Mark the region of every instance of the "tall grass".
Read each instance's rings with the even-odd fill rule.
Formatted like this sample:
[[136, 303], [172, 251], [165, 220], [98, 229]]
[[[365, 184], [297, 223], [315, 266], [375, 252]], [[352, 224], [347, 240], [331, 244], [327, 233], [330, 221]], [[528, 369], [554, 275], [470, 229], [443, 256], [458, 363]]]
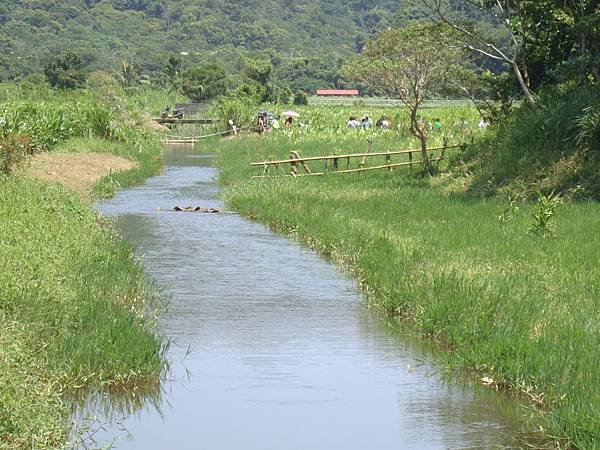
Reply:
[[122, 142], [134, 142], [139, 136], [137, 125], [126, 111], [120, 111], [91, 95], [82, 95], [78, 97], [68, 97], [64, 94], [50, 97], [46, 100], [38, 99], [32, 99], [8, 101], [0, 106], [0, 133], [4, 135], [14, 134], [25, 135], [29, 137], [37, 151], [44, 151], [51, 150], [61, 143], [71, 138], [78, 137], [93, 137]]
[[[165, 364], [163, 354], [164, 344], [154, 329], [153, 319], [148, 314], [157, 307], [155, 295], [134, 257], [131, 246], [119, 238], [109, 226], [103, 226], [89, 207], [61, 186], [44, 184], [22, 177], [17, 172], [11, 176], [0, 175], [0, 334], [0, 448], [63, 448], [67, 438], [65, 395], [79, 389], [91, 387], [130, 388], [135, 386], [140, 393], [144, 386], [156, 386]], [[108, 177], [97, 187], [99, 195], [110, 195], [116, 187], [134, 183], [156, 172], [160, 166], [161, 149], [156, 139], [142, 128], [144, 119], [135, 117], [138, 112], [119, 109], [126, 101], [111, 102], [95, 93], [48, 93], [42, 98], [34, 99], [31, 94], [13, 86], [0, 89], [5, 101], [0, 108], [0, 150], [9, 148], [5, 143], [26, 142], [33, 151], [88, 151], [109, 152], [138, 161], [141, 165], [135, 171]]]
[[[511, 220], [497, 220], [504, 206], [497, 200], [478, 200], [460, 195], [446, 196], [433, 186], [432, 179], [411, 177], [407, 170], [306, 178], [250, 179], [260, 170], [249, 168], [249, 161], [286, 156], [292, 148], [304, 154], [329, 154], [334, 144], [330, 139], [299, 141], [292, 136], [274, 136], [264, 139], [247, 139], [206, 145], [206, 151], [219, 150], [226, 201], [233, 208], [276, 229], [295, 236], [349, 268], [365, 287], [372, 303], [412, 324], [416, 331], [448, 348], [446, 363], [452, 370], [463, 371], [477, 379], [487, 376], [494, 384], [526, 397], [535, 429], [556, 445], [593, 449], [600, 444], [600, 381], [598, 377], [600, 334], [598, 318], [600, 279], [596, 257], [600, 236], [596, 232], [600, 207], [596, 204], [558, 206], [553, 216], [554, 236], [546, 239], [529, 233], [529, 224], [537, 209], [526, 204], [512, 210]], [[395, 144], [400, 147], [411, 143], [400, 140]]]
[[[41, 448], [52, 442], [61, 442], [64, 438], [60, 414], [62, 407], [58, 395], [73, 387], [104, 383], [126, 385], [136, 382], [155, 382], [163, 366], [161, 355], [162, 343], [150, 328], [151, 324], [144, 314], [151, 298], [140, 267], [135, 263], [131, 246], [117, 238], [112, 231], [99, 227], [95, 216], [89, 208], [64, 189], [18, 178], [0, 181], [0, 194], [3, 200], [0, 209], [0, 320], [3, 325], [0, 332], [0, 341], [14, 341], [7, 347], [2, 347], [0, 395], [5, 414], [0, 414], [0, 436], [8, 446], [28, 442], [28, 448]], [[29, 382], [44, 388], [26, 393], [27, 401], [15, 394], [18, 386]]]
[[[300, 113], [300, 118], [295, 120], [291, 128], [282, 128], [264, 136], [267, 140], [283, 136], [287, 137], [289, 142], [301, 143], [311, 139], [336, 145], [348, 140], [353, 141], [356, 137], [385, 136], [394, 143], [401, 139], [404, 143], [417, 143], [409, 131], [410, 117], [406, 108], [377, 108], [361, 106], [296, 106], [292, 109]], [[477, 124], [479, 117], [475, 109], [464, 104], [439, 108], [422, 108], [420, 118], [430, 124], [437, 118], [441, 118], [442, 130], [430, 130], [430, 146], [441, 144], [445, 137], [452, 143], [460, 143], [456, 141], [469, 141], [478, 134]], [[256, 128], [257, 113], [259, 109], [265, 109], [277, 115], [290, 108], [285, 106], [264, 105], [260, 108], [255, 105], [238, 101], [225, 101], [210, 112], [222, 120], [221, 127], [228, 119], [232, 119], [239, 126], [252, 130]], [[368, 115], [374, 122], [382, 116], [390, 118], [391, 128], [385, 133], [375, 128], [368, 130], [349, 130], [346, 125], [350, 116], [361, 118]]]
[[569, 198], [600, 200], [600, 179], [597, 174], [600, 167], [600, 116], [597, 106], [600, 102], [600, 87], [592, 86], [561, 86], [541, 93], [537, 106], [522, 105], [504, 121], [491, 128], [490, 132], [477, 142], [468, 161], [474, 176], [471, 183], [471, 191], [486, 195], [507, 192], [518, 192], [533, 198], [539, 189], [547, 193], [554, 190]]

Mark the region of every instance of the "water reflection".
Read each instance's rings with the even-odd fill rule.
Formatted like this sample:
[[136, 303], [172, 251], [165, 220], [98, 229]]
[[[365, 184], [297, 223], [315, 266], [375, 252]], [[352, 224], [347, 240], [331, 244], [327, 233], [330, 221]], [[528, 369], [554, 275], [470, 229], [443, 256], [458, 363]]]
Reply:
[[[486, 448], [513, 445], [519, 434], [515, 406], [488, 392], [445, 381], [431, 368], [431, 350], [407, 337], [398, 329], [370, 312], [354, 282], [321, 257], [260, 225], [229, 214], [176, 213], [163, 211], [177, 204], [222, 208], [214, 180], [217, 173], [210, 160], [188, 149], [169, 152], [165, 173], [136, 188], [125, 190], [98, 208], [108, 215], [115, 215], [122, 234], [134, 242], [148, 271], [173, 298], [168, 311], [160, 318], [160, 331], [172, 341], [169, 351], [171, 378], [160, 395], [123, 421], [94, 435], [95, 441], [118, 439], [116, 449], [230, 449], [239, 448], [274, 449], [311, 449]], [[111, 413], [91, 406], [110, 423]], [[119, 431], [122, 424], [130, 433]]]
[[109, 386], [95, 392], [89, 392], [75, 401], [78, 405], [79, 413], [81, 417], [90, 417], [92, 414], [103, 418], [104, 421], [109, 423], [118, 422], [129, 416], [149, 413], [162, 415], [161, 407], [164, 394], [164, 389], [169, 386], [163, 380], [158, 379], [153, 382], [140, 384], [129, 387], [113, 387]]

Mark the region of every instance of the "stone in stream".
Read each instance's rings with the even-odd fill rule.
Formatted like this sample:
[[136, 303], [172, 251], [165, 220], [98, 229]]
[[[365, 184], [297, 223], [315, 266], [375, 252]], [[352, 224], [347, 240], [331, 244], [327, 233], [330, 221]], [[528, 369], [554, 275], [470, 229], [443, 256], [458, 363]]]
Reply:
[[207, 208], [198, 206], [194, 207], [190, 206], [186, 207], [182, 207], [177, 205], [173, 208], [173, 211], [180, 212], [192, 212], [213, 213], [218, 213], [222, 212], [222, 211], [216, 208]]

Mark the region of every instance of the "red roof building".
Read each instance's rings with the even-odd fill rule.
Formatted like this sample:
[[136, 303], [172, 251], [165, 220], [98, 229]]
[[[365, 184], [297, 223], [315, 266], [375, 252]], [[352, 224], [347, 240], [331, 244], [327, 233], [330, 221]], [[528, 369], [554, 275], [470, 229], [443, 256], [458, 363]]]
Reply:
[[317, 89], [316, 94], [318, 96], [358, 96], [359, 94], [358, 89]]

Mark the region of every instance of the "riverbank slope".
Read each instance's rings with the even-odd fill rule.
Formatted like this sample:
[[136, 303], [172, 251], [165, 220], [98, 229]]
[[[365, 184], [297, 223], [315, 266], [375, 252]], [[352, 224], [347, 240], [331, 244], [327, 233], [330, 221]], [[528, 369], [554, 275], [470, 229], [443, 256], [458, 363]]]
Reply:
[[[540, 204], [508, 205], [494, 199], [480, 200], [457, 194], [448, 197], [427, 178], [416, 178], [404, 170], [301, 178], [250, 179], [263, 170], [250, 168], [249, 162], [288, 157], [291, 149], [305, 156], [329, 154], [333, 144], [324, 140], [303, 140], [298, 136], [290, 135], [253, 140], [219, 142], [221, 177], [228, 205], [245, 215], [295, 237], [350, 269], [358, 278], [374, 304], [412, 324], [416, 332], [434, 340], [448, 350], [445, 363], [450, 370], [462, 372], [483, 383], [510, 390], [523, 397], [530, 410], [525, 418], [543, 439], [562, 447], [592, 448], [600, 442], [600, 386], [597, 373], [600, 336], [597, 320], [600, 273], [596, 264], [600, 238], [595, 231], [600, 207], [596, 203], [560, 205], [553, 218], [554, 234], [543, 236], [532, 232], [531, 224]], [[388, 138], [374, 135], [374, 151], [384, 150]], [[341, 145], [361, 151], [364, 144], [358, 138]], [[205, 147], [214, 151], [216, 144]]]
[[[27, 172], [29, 154], [53, 154], [50, 159], [61, 159], [63, 171], [68, 170], [71, 161], [80, 157], [73, 152], [90, 151], [103, 155], [119, 155], [131, 170], [104, 177], [92, 194], [81, 187], [85, 199], [110, 194], [116, 187], [136, 182], [156, 172], [160, 166], [161, 150], [156, 140], [134, 123], [123, 125], [128, 118], [113, 110], [94, 94], [48, 94], [43, 101], [3, 92], [8, 97], [1, 110], [0, 151], [3, 172], [0, 179], [0, 337], [0, 448], [66, 448], [71, 425], [65, 396], [81, 389], [125, 388], [157, 385], [165, 366], [163, 357], [164, 343], [154, 330], [152, 317], [148, 317], [148, 308], [158, 306], [155, 292], [134, 257], [133, 248], [118, 237], [108, 224], [102, 223], [83, 197], [59, 184], [32, 179]], [[70, 439], [78, 439], [76, 430]]]

